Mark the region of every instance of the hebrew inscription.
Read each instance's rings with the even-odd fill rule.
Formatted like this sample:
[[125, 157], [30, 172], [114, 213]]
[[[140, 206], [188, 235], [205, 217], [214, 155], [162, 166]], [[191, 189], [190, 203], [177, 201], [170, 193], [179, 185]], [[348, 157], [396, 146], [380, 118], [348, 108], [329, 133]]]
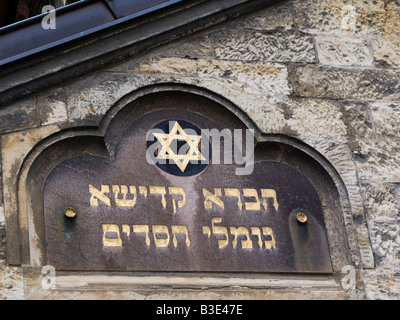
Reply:
[[[229, 234], [233, 235], [232, 244], [233, 248], [236, 248], [239, 235], [244, 235], [246, 240], [241, 240], [241, 248], [246, 249], [253, 249], [253, 243], [249, 235], [249, 229], [252, 234], [257, 236], [258, 241], [256, 242], [260, 248], [270, 249], [275, 248], [275, 241], [273, 237], [273, 230], [269, 227], [245, 227], [241, 226], [237, 227], [218, 227], [213, 224], [222, 222], [222, 217], [215, 217], [211, 219], [211, 230], [209, 226], [202, 226], [203, 233], [209, 237], [213, 234], [223, 234], [226, 240], [218, 240], [219, 249], [225, 247], [229, 242]], [[244, 202], [244, 207], [246, 210], [261, 211], [261, 203], [259, 199], [259, 193], [257, 189], [246, 188], [242, 190], [231, 188], [214, 188], [214, 194], [202, 187], [205, 209], [212, 209], [212, 202], [216, 202], [219, 207], [224, 208], [224, 203], [222, 199], [216, 197], [216, 195], [222, 196], [222, 189], [226, 196], [235, 196], [238, 200], [237, 204], [240, 211], [243, 207], [240, 197], [245, 196], [254, 197], [257, 202]], [[149, 234], [151, 228], [153, 235], [153, 240], [156, 247], [168, 247], [170, 240], [170, 232], [168, 226], [164, 225], [132, 225], [133, 232], [146, 233], [146, 245], [150, 247], [150, 239]], [[175, 215], [176, 209], [184, 207], [186, 196], [185, 190], [181, 187], [145, 186], [138, 186], [147, 200], [147, 192], [143, 190], [149, 189], [151, 194], [157, 194], [161, 195], [161, 203], [163, 208], [166, 209], [166, 199], [167, 189], [169, 194], [182, 196], [179, 201], [172, 197], [173, 211]], [[122, 242], [120, 232], [124, 233], [129, 237], [131, 230], [131, 226], [124, 224], [120, 226], [115, 224], [102, 224], [103, 234], [103, 246], [108, 247], [122, 247]], [[136, 202], [136, 186], [124, 186], [112, 185], [111, 189], [114, 194], [115, 204], [118, 207], [134, 207]], [[98, 206], [98, 200], [100, 200], [107, 206], [111, 206], [111, 199], [105, 194], [110, 193], [109, 185], [101, 185], [100, 190], [89, 184], [90, 202], [90, 206]], [[185, 234], [186, 238], [185, 243], [190, 248], [190, 242], [187, 226], [170, 225], [170, 229], [173, 237], [172, 243], [177, 247], [177, 242], [176, 233]], [[278, 204], [275, 190], [271, 189], [261, 189], [260, 193], [262, 197], [273, 199], [273, 205], [277, 211], [279, 204]], [[263, 243], [261, 229], [263, 234], [269, 236], [271, 240], [265, 240], [265, 244]], [[265, 198], [262, 206], [268, 211], [268, 206]], [[167, 235], [163, 238], [158, 238], [155, 234], [160, 234]], [[113, 237], [106, 236], [111, 233], [115, 233]]]
[[[169, 140], [179, 138], [178, 148], [184, 149], [184, 143], [189, 143], [187, 158], [183, 155], [176, 156], [176, 162], [173, 168], [169, 168], [169, 163], [150, 164], [146, 158], [146, 135], [156, 124], [168, 121], [163, 112], [146, 114], [129, 125], [115, 143], [115, 156], [109, 158], [92, 154], [71, 157], [56, 165], [47, 178], [43, 191], [44, 218], [47, 248], [47, 262], [58, 270], [105, 271], [210, 272], [299, 272], [328, 273], [332, 271], [321, 203], [317, 192], [306, 176], [287, 164], [263, 160], [254, 162], [254, 171], [248, 176], [237, 176], [235, 164], [208, 164], [198, 168], [193, 163], [185, 161], [192, 157], [198, 159], [202, 143], [206, 140], [192, 128], [215, 128], [217, 124], [205, 117], [182, 111], [179, 119], [166, 137], [161, 133], [154, 134], [160, 146], [154, 145], [154, 152], [158, 158], [164, 157], [170, 160], [177, 154], [169, 150]], [[299, 212], [306, 216], [306, 222], [300, 222], [295, 218]], [[71, 208], [76, 213], [72, 216], [66, 214], [66, 208]]]

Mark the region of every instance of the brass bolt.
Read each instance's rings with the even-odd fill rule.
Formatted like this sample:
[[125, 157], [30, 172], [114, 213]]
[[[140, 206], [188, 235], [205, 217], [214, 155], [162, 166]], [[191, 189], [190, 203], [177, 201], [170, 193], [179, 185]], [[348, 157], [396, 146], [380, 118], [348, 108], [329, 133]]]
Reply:
[[301, 223], [306, 223], [308, 218], [307, 219], [307, 215], [301, 212], [299, 213], [298, 213], [296, 217], [297, 217], [297, 220]]
[[70, 218], [74, 218], [76, 215], [76, 211], [72, 208], [67, 208], [65, 211], [65, 213], [66, 217]]

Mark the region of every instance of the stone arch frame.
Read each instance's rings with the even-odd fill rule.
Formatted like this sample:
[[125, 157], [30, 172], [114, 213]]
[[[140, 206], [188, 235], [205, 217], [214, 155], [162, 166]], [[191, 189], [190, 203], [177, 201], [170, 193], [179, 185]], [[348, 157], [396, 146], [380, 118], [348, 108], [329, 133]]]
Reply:
[[[37, 188], [38, 184], [43, 186], [47, 173], [51, 172], [52, 167], [47, 167], [49, 163], [55, 165], [64, 159], [79, 154], [92, 153], [105, 157], [113, 155], [113, 150], [109, 143], [107, 132], [113, 121], [124, 108], [140, 98], [148, 95], [173, 91], [197, 95], [219, 104], [240, 121], [247, 128], [254, 129], [258, 147], [269, 145], [274, 151], [271, 160], [282, 160], [285, 153], [290, 154], [289, 158], [308, 157], [309, 164], [305, 170], [312, 176], [313, 183], [323, 188], [319, 193], [323, 204], [333, 269], [337, 279], [344, 265], [354, 265], [359, 268], [361, 260], [356, 237], [356, 227], [351, 217], [351, 205], [345, 184], [340, 175], [334, 167], [325, 157], [308, 145], [294, 138], [275, 134], [265, 134], [261, 132], [250, 118], [237, 106], [228, 100], [208, 90], [188, 85], [166, 84], [160, 84], [145, 87], [137, 90], [123, 97], [112, 106], [103, 118], [98, 127], [81, 127], [69, 129], [54, 133], [41, 141], [32, 149], [24, 160], [18, 175], [18, 188], [17, 197], [19, 226], [15, 229], [20, 232], [18, 246], [14, 244], [13, 249], [19, 251], [21, 263], [36, 266], [41, 266], [45, 264], [46, 258], [44, 254], [45, 244], [43, 238], [44, 227], [43, 214], [43, 208], [41, 204], [41, 188]], [[66, 152], [61, 155], [53, 153], [54, 148], [61, 148]], [[314, 170], [316, 166], [323, 170], [318, 173]], [[321, 180], [321, 172], [326, 176]], [[327, 179], [328, 184], [324, 183], [323, 179]], [[328, 197], [329, 193], [335, 197]]]

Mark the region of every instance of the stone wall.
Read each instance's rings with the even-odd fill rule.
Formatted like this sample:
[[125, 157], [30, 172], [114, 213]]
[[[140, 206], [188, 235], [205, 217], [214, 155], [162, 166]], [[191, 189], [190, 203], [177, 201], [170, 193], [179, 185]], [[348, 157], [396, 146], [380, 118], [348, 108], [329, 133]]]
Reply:
[[[2, 134], [3, 182], [14, 180], [22, 162], [34, 145], [47, 136], [62, 129], [83, 126], [96, 126], [112, 105], [125, 95], [144, 86], [162, 83], [176, 83], [189, 84], [210, 90], [230, 100], [250, 116], [262, 133], [282, 134], [299, 139], [323, 155], [338, 171], [347, 189], [351, 207], [345, 217], [358, 278], [357, 292], [340, 295], [336, 292], [324, 293], [323, 298], [400, 299], [400, 240], [399, 236], [400, 176], [400, 7], [397, 1], [290, 0], [270, 8], [221, 24], [139, 55], [129, 60], [9, 105], [0, 111], [0, 129]], [[0, 291], [1, 298], [24, 298], [22, 270], [17, 267], [5, 267], [4, 232], [4, 213], [0, 210], [0, 259], [4, 268]], [[281, 294], [283, 298], [318, 298], [315, 293], [307, 295], [303, 293], [289, 295]], [[361, 253], [358, 262], [356, 251]]]

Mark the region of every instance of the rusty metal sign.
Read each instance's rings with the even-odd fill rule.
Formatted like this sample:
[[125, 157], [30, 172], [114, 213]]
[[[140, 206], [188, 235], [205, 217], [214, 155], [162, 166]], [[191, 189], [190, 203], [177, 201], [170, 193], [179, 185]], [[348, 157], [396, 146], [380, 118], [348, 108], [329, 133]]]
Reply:
[[[49, 175], [44, 186], [44, 212], [48, 263], [59, 270], [155, 271], [228, 272], [301, 272], [324, 273], [332, 272], [329, 250], [320, 199], [316, 191], [305, 175], [284, 163], [268, 161], [256, 161], [252, 174], [239, 176], [235, 172], [236, 165], [207, 163], [213, 150], [204, 156], [204, 146], [211, 147], [207, 138], [202, 136], [199, 130], [213, 128], [216, 124], [204, 116], [194, 115], [190, 112], [181, 112], [167, 118], [164, 112], [152, 112], [137, 119], [125, 130], [116, 148], [115, 158], [106, 158], [94, 155], [77, 156], [59, 163]], [[149, 162], [149, 147], [151, 156], [166, 160], [163, 164]], [[170, 147], [173, 140], [177, 140], [176, 149]]]

